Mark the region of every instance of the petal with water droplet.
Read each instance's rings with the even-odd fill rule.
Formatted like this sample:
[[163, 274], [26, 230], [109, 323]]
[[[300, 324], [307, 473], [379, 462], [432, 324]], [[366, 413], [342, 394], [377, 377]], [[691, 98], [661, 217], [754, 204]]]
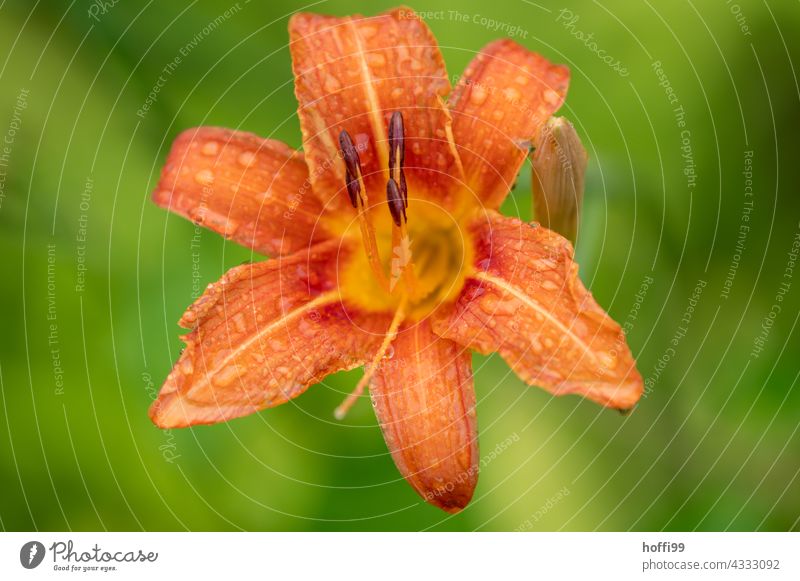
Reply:
[[475, 398], [469, 349], [433, 334], [428, 320], [403, 325], [393, 343], [394, 351], [393, 364], [381, 364], [373, 379], [370, 393], [387, 445], [400, 472], [424, 500], [449, 512], [457, 512], [465, 507], [472, 497], [478, 476], [478, 448]]
[[265, 254], [283, 254], [299, 250], [328, 236], [319, 219], [323, 209], [311, 192], [303, 155], [274, 140], [266, 140], [249, 133], [213, 127], [200, 127], [184, 131], [175, 139], [153, 199], [159, 205], [190, 219], [243, 245]]
[[520, 147], [520, 143], [534, 139], [541, 127], [563, 102], [569, 81], [569, 72], [566, 67], [553, 64], [543, 57], [508, 39], [491, 42], [472, 61], [454, 89], [449, 101], [453, 120], [453, 136], [466, 174], [467, 184], [482, 203], [492, 209], [498, 208], [511, 188], [528, 152]]
[[[388, 318], [373, 313], [368, 316], [340, 301], [335, 285], [337, 262], [345, 259], [353, 250], [333, 240], [287, 257], [236, 267], [227, 272], [219, 284], [213, 285], [187, 310], [180, 324], [193, 330], [183, 337], [186, 347], [150, 410], [151, 419], [160, 427], [169, 428], [224, 421], [283, 403], [298, 395], [330, 373], [359, 366], [371, 359], [389, 325]], [[299, 263], [316, 272], [319, 286], [298, 280], [295, 274]], [[285, 311], [278, 298], [291, 298]]]
[[516, 219], [503, 217], [493, 212], [473, 223], [469, 228], [476, 243], [475, 260], [489, 263], [468, 278], [460, 298], [454, 304], [439, 312], [433, 324], [437, 334], [484, 353], [498, 352], [524, 381], [544, 388], [556, 395], [576, 393], [609, 407], [629, 409], [637, 402], [643, 391], [643, 383], [621, 329], [601, 308], [579, 280], [571, 244], [558, 234], [543, 227], [533, 227]]
[[371, 201], [382, 202], [388, 176], [388, 122], [393, 112], [399, 111], [404, 115], [406, 144], [406, 176], [410, 187], [440, 201], [452, 191], [453, 177], [450, 171], [443, 171], [437, 160], [444, 158], [446, 169], [460, 167], [455, 160], [455, 146], [450, 138], [451, 118], [443, 100], [450, 90], [445, 64], [434, 37], [424, 22], [408, 7], [369, 17], [355, 16], [340, 18], [304, 13], [295, 14], [290, 21], [289, 26], [296, 96], [299, 102], [298, 114], [303, 132], [303, 142], [315, 191], [327, 208], [350, 212], [351, 205], [343, 186], [345, 182], [344, 165], [339, 158], [338, 134], [345, 129], [354, 137], [362, 135], [368, 139], [357, 143], [367, 191], [375, 194]]

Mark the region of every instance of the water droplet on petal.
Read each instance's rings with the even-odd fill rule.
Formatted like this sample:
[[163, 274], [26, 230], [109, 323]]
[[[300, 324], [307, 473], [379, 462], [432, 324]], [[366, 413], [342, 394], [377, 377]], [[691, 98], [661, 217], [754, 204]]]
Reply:
[[245, 321], [245, 317], [243, 313], [239, 312], [234, 315], [231, 319], [231, 323], [233, 327], [233, 329], [239, 333], [244, 334], [247, 329]]
[[337, 78], [331, 75], [328, 75], [325, 80], [323, 87], [326, 93], [333, 93], [337, 91], [341, 88], [341, 84], [339, 82]]
[[201, 185], [209, 185], [213, 184], [214, 180], [214, 175], [212, 171], [208, 169], [204, 169], [199, 171], [195, 174], [195, 181]]
[[556, 92], [552, 90], [547, 90], [544, 94], [544, 99], [549, 103], [553, 105], [557, 105], [561, 99], [560, 95]]
[[521, 95], [519, 91], [513, 87], [507, 87], [504, 91], [507, 100], [511, 101], [515, 101], [519, 99]]
[[384, 360], [389, 360], [393, 358], [395, 353], [395, 351], [394, 346], [390, 344], [387, 349], [383, 357]]
[[192, 374], [194, 370], [193, 360], [189, 357], [181, 358], [180, 365], [180, 369], [183, 374], [188, 376]]
[[230, 364], [212, 376], [212, 383], [218, 387], [226, 387], [232, 383], [239, 375], [237, 364]]
[[385, 66], [386, 62], [385, 56], [380, 53], [372, 52], [374, 53], [368, 53], [366, 59], [370, 67], [380, 67]]
[[487, 90], [483, 86], [475, 84], [477, 85], [473, 85], [472, 90], [470, 94], [470, 102], [475, 105], [478, 106], [482, 105], [486, 100], [488, 96]]
[[232, 352], [230, 350], [222, 349], [213, 356], [211, 364], [211, 368], [220, 367], [226, 363], [229, 356]]
[[219, 143], [214, 141], [209, 141], [202, 145], [201, 152], [205, 155], [212, 156], [218, 154], [219, 150]]
[[237, 158], [237, 162], [244, 167], [248, 167], [254, 163], [256, 159], [256, 154], [251, 151], [245, 151], [241, 152]]

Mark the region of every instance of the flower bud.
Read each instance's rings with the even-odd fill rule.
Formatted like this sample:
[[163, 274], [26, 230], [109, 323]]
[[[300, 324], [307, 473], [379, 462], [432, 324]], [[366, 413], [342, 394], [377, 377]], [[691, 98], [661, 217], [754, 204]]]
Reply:
[[588, 157], [573, 126], [564, 118], [551, 117], [540, 133], [531, 157], [533, 171], [532, 178], [534, 218], [544, 226], [559, 233], [574, 243], [577, 235], [580, 211], [583, 199], [585, 174]]

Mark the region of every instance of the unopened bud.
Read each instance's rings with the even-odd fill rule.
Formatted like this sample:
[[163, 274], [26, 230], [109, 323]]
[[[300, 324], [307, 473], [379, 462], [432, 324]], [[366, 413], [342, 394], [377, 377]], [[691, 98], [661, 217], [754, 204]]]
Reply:
[[578, 232], [579, 216], [583, 199], [585, 174], [588, 157], [573, 126], [566, 119], [551, 117], [541, 131], [531, 157], [533, 170], [532, 181], [534, 218], [544, 226], [559, 233], [574, 243]]

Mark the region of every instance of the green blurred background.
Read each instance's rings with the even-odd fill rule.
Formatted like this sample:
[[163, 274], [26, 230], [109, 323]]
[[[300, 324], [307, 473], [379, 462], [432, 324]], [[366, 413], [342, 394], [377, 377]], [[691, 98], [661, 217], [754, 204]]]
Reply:
[[[518, 380], [498, 357], [475, 358], [482, 469], [474, 501], [463, 513], [451, 517], [422, 502], [399, 476], [387, 452], [370, 406], [362, 401], [342, 424], [331, 413], [361, 372], [336, 375], [286, 406], [222, 425], [162, 433], [151, 424], [145, 412], [181, 348], [177, 320], [192, 298], [191, 224], [154, 206], [148, 199], [173, 136], [186, 127], [209, 124], [240, 128], [301, 146], [287, 42], [287, 17], [303, 5], [289, 2], [121, 2], [0, 2], [0, 140], [0, 231], [3, 269], [0, 350], [0, 529], [259, 530], [710, 530], [799, 529], [800, 503], [798, 411], [800, 271], [786, 271], [799, 227], [800, 94], [798, 84], [800, 5], [795, 1], [551, 2], [426, 0], [412, 6], [426, 12], [452, 74], [457, 76], [478, 49], [503, 33], [573, 70], [570, 92], [562, 114], [573, 120], [591, 155], [585, 210], [577, 252], [583, 280], [617, 321], [631, 321], [629, 341], [650, 388], [638, 408], [627, 418], [574, 397], [555, 398]], [[204, 231], [200, 266], [203, 284], [216, 280], [227, 268], [252, 258], [249, 252]], [[336, 15], [378, 12], [392, 3], [322, 0], [310, 9]], [[526, 167], [504, 210], [530, 220], [530, 174]], [[698, 281], [705, 283], [685, 334], [679, 328]], [[161, 74], [166, 82], [148, 112], [137, 115]], [[199, 35], [203, 36], [172, 72], [164, 68]], [[603, 62], [594, 49], [619, 60], [627, 75]], [[678, 102], [670, 103], [657, 68], [665, 74]], [[673, 108], [683, 106], [685, 128], [680, 128]], [[693, 188], [684, 171], [691, 161], [696, 175]], [[753, 352], [757, 338], [765, 337], [762, 353]], [[506, 24], [495, 31], [482, 18]], [[201, 31], [223, 14], [212, 32]]]

